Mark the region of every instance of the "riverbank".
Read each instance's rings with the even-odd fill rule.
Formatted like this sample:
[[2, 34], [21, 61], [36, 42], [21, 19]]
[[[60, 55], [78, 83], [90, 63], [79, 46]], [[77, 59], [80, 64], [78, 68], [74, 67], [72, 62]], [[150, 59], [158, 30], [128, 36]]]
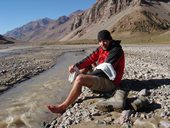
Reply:
[[[104, 127], [108, 128], [115, 127], [143, 127], [147, 128], [162, 127], [169, 127], [170, 123], [170, 105], [170, 62], [170, 45], [124, 45], [123, 48], [125, 52], [126, 60], [126, 67], [125, 72], [122, 83], [123, 89], [129, 91], [128, 99], [136, 98], [138, 93], [143, 89], [147, 89], [149, 93], [147, 97], [150, 103], [147, 108], [137, 112], [132, 109], [128, 109], [128, 105], [125, 109], [125, 111], [130, 113], [127, 118], [125, 118], [121, 116], [122, 112], [102, 112], [95, 108], [95, 104], [102, 98], [97, 95], [93, 94], [88, 90], [85, 90], [84, 92], [74, 104], [62, 115], [49, 122], [48, 120], [42, 120], [47, 123], [46, 127], [51, 125], [57, 128], [60, 127], [66, 127], [81, 128], [90, 127], [88, 128]], [[61, 55], [66, 52], [79, 51], [84, 51], [89, 54], [96, 47], [91, 45], [85, 46], [81, 45], [75, 46], [74, 45], [70, 46], [57, 46], [37, 46], [11, 50], [5, 55], [0, 57], [1, 68], [0, 79], [2, 84], [0, 89], [4, 90], [12, 87], [16, 83], [21, 82], [34, 76], [54, 66], [57, 62], [57, 58]], [[50, 116], [55, 116], [53, 113], [48, 114]], [[118, 121], [119, 117], [121, 117], [121, 121]], [[66, 80], [60, 80], [61, 83]], [[60, 75], [68, 75], [63, 73]], [[56, 101], [53, 100], [55, 105]], [[13, 123], [16, 124], [15, 120]]]
[[[1, 93], [0, 98], [0, 102], [3, 104], [0, 104], [0, 128], [11, 128], [9, 127], [18, 128], [20, 127], [25, 128], [29, 128], [33, 127], [40, 128], [42, 125], [44, 120], [49, 121], [53, 119], [56, 115], [51, 114], [46, 107], [46, 105], [54, 102], [58, 103], [62, 101], [66, 96], [70, 89], [70, 83], [67, 81], [68, 77], [68, 66], [76, 62], [85, 56], [84, 48], [81, 46], [60, 46], [55, 46], [29, 46], [11, 47], [7, 49], [0, 50], [1, 58], [4, 58], [4, 61], [9, 63], [11, 62], [5, 59], [9, 57], [14, 58], [14, 63], [18, 64], [18, 58], [20, 59], [21, 56], [26, 58], [29, 63], [34, 57], [34, 61], [46, 59], [52, 59], [48, 57], [50, 56], [54, 56], [53, 61], [54, 66], [51, 66], [49, 69], [42, 72], [29, 79], [24, 80], [15, 84], [8, 90]], [[25, 67], [24, 69], [31, 73], [30, 68]], [[35, 63], [30, 63], [31, 67], [35, 66], [35, 67], [40, 65], [32, 65]], [[17, 67], [21, 66], [16, 64], [16, 70], [21, 69]], [[44, 56], [48, 54], [49, 56]], [[44, 64], [42, 60], [41, 63]], [[17, 72], [12, 72], [13, 74]]]
[[83, 49], [79, 46], [74, 47], [66, 46], [28, 46], [24, 47], [24, 46], [16, 48], [17, 47], [11, 48], [13, 47], [6, 47], [4, 46], [2, 47], [7, 49], [1, 49], [0, 56], [0, 93], [1, 93], [7, 90], [12, 87], [16, 84], [31, 78], [32, 77], [39, 74], [40, 73], [51, 68], [52, 67], [57, 63], [57, 58], [64, 53], [69, 52], [78, 51], [82, 51]]
[[[43, 127], [49, 127], [49, 126], [58, 128], [62, 127], [81, 128], [87, 128], [85, 127], [94, 128], [104, 127], [107, 128], [131, 127], [138, 128], [169, 128], [170, 126], [170, 78], [170, 46], [151, 45], [147, 46], [141, 45], [142, 46], [137, 45], [133, 45], [129, 46], [127, 45], [122, 48], [125, 50], [126, 62], [126, 67], [124, 76], [122, 82], [122, 89], [129, 92], [127, 97], [125, 110], [121, 112], [111, 111], [113, 112], [104, 112], [96, 108], [96, 103], [104, 98], [98, 95], [94, 94], [87, 89], [83, 93], [75, 103], [75, 104], [71, 105], [69, 109], [63, 114], [55, 119], [49, 124], [48, 123]], [[130, 103], [136, 99], [140, 95], [145, 95], [149, 103], [148, 105], [141, 109], [136, 111], [133, 108]], [[144, 94], [140, 94], [144, 92], [148, 92]]]

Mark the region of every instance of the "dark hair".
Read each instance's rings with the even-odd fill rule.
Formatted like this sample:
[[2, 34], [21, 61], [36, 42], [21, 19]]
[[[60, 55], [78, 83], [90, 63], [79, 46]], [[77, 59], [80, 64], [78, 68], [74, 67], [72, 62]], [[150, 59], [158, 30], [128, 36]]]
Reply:
[[109, 31], [107, 30], [101, 30], [98, 34], [98, 41], [105, 40], [113, 40]]

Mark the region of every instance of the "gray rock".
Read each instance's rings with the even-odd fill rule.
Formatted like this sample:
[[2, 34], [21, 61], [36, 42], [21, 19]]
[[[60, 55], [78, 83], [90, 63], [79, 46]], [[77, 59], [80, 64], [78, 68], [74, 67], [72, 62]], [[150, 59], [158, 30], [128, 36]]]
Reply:
[[164, 128], [170, 128], [170, 122], [166, 121], [160, 121], [159, 124], [161, 126]]

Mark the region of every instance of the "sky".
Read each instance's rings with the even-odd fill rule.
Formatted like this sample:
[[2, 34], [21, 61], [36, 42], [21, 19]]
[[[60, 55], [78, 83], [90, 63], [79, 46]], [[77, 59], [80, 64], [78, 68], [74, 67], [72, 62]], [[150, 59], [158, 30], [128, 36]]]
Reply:
[[47, 17], [51, 19], [59, 19], [57, 18], [64, 15], [67, 16], [73, 12], [77, 10], [85, 10], [91, 7], [96, 1], [97, 0], [1, 0], [0, 5], [0, 34], [4, 34], [9, 31], [15, 28], [20, 27], [25, 24], [26, 24], [31, 21], [33, 21]]

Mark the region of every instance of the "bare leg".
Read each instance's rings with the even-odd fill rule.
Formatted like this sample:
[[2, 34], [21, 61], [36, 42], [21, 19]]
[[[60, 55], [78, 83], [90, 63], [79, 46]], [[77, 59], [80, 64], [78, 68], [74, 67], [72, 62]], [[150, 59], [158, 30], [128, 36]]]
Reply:
[[93, 77], [94, 76], [81, 74], [76, 77], [78, 78], [76, 78], [72, 88], [68, 96], [64, 102], [58, 105], [49, 105], [47, 106], [50, 111], [54, 113], [63, 113], [67, 108], [67, 107], [75, 101], [81, 93], [82, 86], [85, 86], [91, 88], [94, 83], [95, 82]]

